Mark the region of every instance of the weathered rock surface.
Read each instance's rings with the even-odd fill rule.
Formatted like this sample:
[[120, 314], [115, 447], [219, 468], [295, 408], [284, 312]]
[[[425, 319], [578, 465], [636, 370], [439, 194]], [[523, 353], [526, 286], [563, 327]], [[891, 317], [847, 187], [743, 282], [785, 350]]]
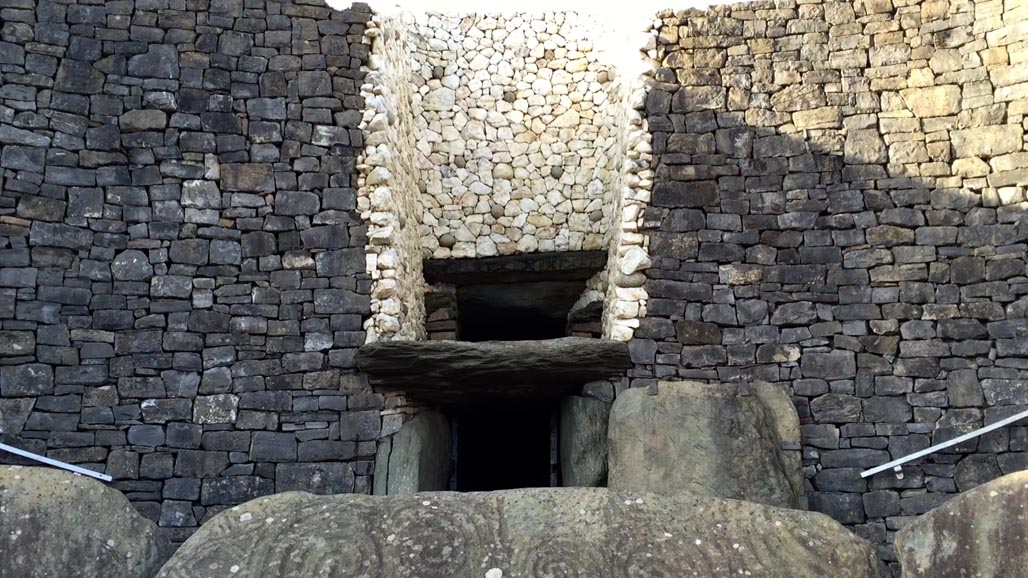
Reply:
[[375, 493], [381, 495], [412, 495], [420, 491], [435, 491], [448, 489], [450, 471], [451, 435], [449, 420], [442, 413], [432, 410], [422, 410], [413, 418], [404, 424], [394, 436], [381, 441], [376, 463], [375, 482]]
[[607, 433], [610, 404], [604, 401], [592, 398], [576, 396], [568, 396], [561, 401], [559, 434], [561, 475], [563, 487], [597, 487], [604, 486], [607, 479], [607, 454], [608, 450]]
[[163, 568], [158, 578], [284, 578], [425, 577], [480, 578], [486, 574], [540, 578], [563, 576], [618, 578], [673, 576], [758, 576], [765, 578], [877, 577], [878, 563], [871, 546], [824, 515], [762, 506], [746, 502], [681, 495], [675, 496], [564, 488], [520, 490], [466, 494], [444, 493], [380, 497], [349, 495], [319, 497], [298, 492], [265, 497], [227, 510], [204, 525]]
[[139, 515], [122, 494], [89, 478], [53, 469], [7, 466], [0, 468], [0, 527], [4, 535], [0, 542], [0, 578], [149, 578], [156, 573], [169, 550], [167, 543], [159, 536], [157, 526]]
[[678, 493], [745, 500], [782, 507], [804, 508], [801, 464], [799, 453], [799, 424], [795, 409], [786, 395], [777, 385], [755, 385], [742, 392], [738, 386], [692, 382], [660, 382], [657, 396], [642, 389], [631, 389], [619, 394], [612, 408], [609, 429], [609, 488], [620, 490]]
[[632, 366], [627, 343], [585, 338], [562, 338], [548, 340], [475, 342], [445, 341], [396, 341], [371, 343], [360, 347], [357, 359], [359, 368], [368, 375], [371, 384], [382, 389], [401, 389], [408, 395], [421, 400], [440, 402], [470, 401], [480, 396], [525, 397], [553, 397], [577, 392], [584, 383], [614, 376]]
[[978, 578], [992, 578], [1028, 576], [1028, 522], [1028, 470], [1007, 475], [954, 497], [946, 503], [911, 521], [897, 535], [895, 545], [904, 578], [953, 578], [971, 576]]
[[604, 268], [608, 259], [607, 251], [567, 251], [544, 254], [525, 254], [469, 259], [428, 259], [423, 262], [423, 275], [428, 283], [444, 282], [451, 283], [481, 283], [485, 282], [500, 283], [510, 281], [543, 280], [585, 280]]

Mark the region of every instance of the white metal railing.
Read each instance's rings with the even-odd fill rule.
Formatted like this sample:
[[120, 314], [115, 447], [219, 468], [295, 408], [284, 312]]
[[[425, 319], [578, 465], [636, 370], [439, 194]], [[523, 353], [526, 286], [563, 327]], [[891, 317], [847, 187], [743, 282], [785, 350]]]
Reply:
[[83, 468], [31, 452], [0, 443], [0, 451], [5, 451], [32, 460], [70, 471], [77, 474], [83, 475], [108, 482], [113, 481], [111, 476]]
[[897, 477], [902, 478], [902, 465], [911, 461], [964, 442], [1028, 417], [1028, 411], [1024, 411], [950, 440], [927, 448], [862, 472], [861, 477], [866, 478], [892, 468]]

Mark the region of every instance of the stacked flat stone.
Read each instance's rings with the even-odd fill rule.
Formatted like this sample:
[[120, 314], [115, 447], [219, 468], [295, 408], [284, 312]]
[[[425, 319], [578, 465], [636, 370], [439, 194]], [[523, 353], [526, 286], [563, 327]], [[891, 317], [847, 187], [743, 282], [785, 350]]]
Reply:
[[151, 0], [82, 3], [26, 0], [0, 1], [0, 441], [108, 473], [142, 513], [179, 539], [219, 510], [260, 495], [293, 489], [327, 492], [368, 491], [383, 402], [354, 371], [354, 353], [365, 338], [361, 324], [368, 311], [370, 280], [364, 270], [365, 227], [356, 211], [354, 158], [364, 144], [358, 125], [365, 104], [357, 92], [368, 47], [362, 43], [367, 6], [336, 12], [317, 2], [217, 0], [187, 3]]
[[661, 13], [653, 31], [654, 85], [646, 100], [655, 161], [655, 187], [646, 220], [652, 266], [647, 272], [648, 315], [635, 333], [633, 386], [672, 376], [727, 381], [735, 379], [779, 382], [793, 394], [803, 422], [803, 451], [812, 505], [880, 544], [883, 557], [896, 557], [887, 544], [909, 516], [920, 515], [957, 492], [1028, 464], [1028, 434], [1023, 426], [1004, 429], [905, 467], [902, 480], [886, 473], [864, 481], [858, 473], [1028, 408], [1026, 352], [1028, 285], [1026, 268], [1028, 157], [1025, 136], [1028, 91], [1028, 4], [1002, 0], [807, 2], [784, 1], [719, 7], [705, 12]]

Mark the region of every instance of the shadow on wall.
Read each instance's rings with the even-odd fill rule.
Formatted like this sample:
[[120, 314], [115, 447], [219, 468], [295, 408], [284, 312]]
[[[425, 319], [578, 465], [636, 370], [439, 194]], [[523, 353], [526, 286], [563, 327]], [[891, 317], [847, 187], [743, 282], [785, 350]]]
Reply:
[[0, 54], [0, 441], [109, 474], [137, 508], [177, 541], [219, 510], [275, 491], [368, 492], [383, 403], [356, 374], [355, 349], [364, 342], [370, 278], [365, 272], [366, 228], [356, 211], [356, 154], [364, 145], [358, 125], [365, 105], [359, 93], [368, 49], [362, 38], [371, 10], [361, 3], [341, 13], [316, 4], [273, 0], [245, 1], [67, 3], [17, 0], [3, 3]]
[[971, 34], [975, 5], [953, 2], [948, 12], [931, 3], [896, 9], [889, 3], [796, 3], [778, 2], [715, 8], [705, 13], [666, 14], [657, 38], [662, 61], [646, 106], [656, 165], [655, 186], [646, 219], [653, 265], [648, 271], [649, 310], [631, 345], [636, 363], [633, 387], [672, 377], [779, 382], [792, 394], [803, 422], [804, 460], [813, 506], [882, 545], [905, 517], [923, 513], [955, 493], [1028, 465], [1028, 428], [1012, 426], [906, 467], [903, 480], [885, 474], [863, 481], [859, 472], [1028, 408], [1028, 318], [1028, 272], [1026, 268], [1028, 158], [1023, 127], [1028, 85], [1023, 50], [1015, 54], [1009, 27]]

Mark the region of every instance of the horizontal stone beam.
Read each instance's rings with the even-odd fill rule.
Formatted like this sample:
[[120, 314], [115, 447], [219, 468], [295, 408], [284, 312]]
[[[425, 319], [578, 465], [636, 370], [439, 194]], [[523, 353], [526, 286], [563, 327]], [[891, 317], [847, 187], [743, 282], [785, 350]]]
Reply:
[[450, 341], [392, 341], [371, 343], [360, 348], [357, 359], [360, 370], [368, 375], [371, 384], [382, 391], [400, 391], [419, 400], [440, 403], [459, 403], [488, 398], [513, 398], [528, 399], [549, 398], [577, 393], [583, 384], [619, 375], [632, 365], [627, 343], [596, 339], [570, 337], [550, 340], [470, 342]]
[[437, 259], [423, 261], [424, 278], [430, 283], [443, 282], [459, 284], [540, 280], [585, 280], [606, 267], [608, 256], [607, 251], [570, 251], [552, 253], [528, 254], [472, 259]]

